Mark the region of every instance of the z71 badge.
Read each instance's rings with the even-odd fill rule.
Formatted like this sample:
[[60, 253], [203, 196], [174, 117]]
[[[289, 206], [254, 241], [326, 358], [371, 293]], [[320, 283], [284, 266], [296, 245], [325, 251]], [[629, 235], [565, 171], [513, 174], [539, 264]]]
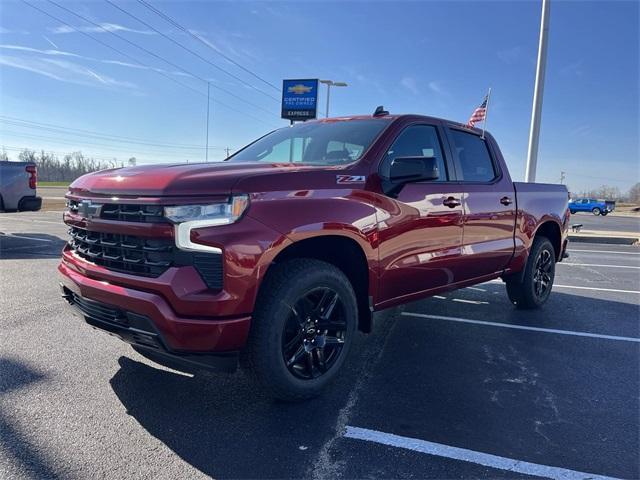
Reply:
[[337, 175], [336, 177], [338, 185], [339, 184], [348, 184], [361, 183], [365, 183], [365, 176], [361, 175]]

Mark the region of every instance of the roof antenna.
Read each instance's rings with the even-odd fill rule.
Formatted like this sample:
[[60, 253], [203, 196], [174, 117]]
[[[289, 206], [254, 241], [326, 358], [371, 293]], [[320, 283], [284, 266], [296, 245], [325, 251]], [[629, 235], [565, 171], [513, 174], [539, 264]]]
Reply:
[[383, 116], [389, 115], [389, 112], [383, 109], [385, 108], [381, 105], [377, 107], [373, 115], [374, 117]]

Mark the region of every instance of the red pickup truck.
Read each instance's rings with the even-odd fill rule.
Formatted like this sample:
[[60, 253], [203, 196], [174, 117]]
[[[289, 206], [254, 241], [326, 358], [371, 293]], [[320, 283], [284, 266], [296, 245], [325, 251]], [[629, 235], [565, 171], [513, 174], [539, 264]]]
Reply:
[[553, 285], [555, 266], [565, 256], [569, 216], [567, 191], [565, 186], [512, 182], [498, 145], [490, 134], [442, 119], [415, 115], [390, 115], [384, 112], [369, 116], [357, 116], [306, 122], [271, 132], [220, 163], [141, 166], [103, 171], [82, 176], [71, 185], [64, 217], [70, 236], [59, 266], [63, 296], [94, 327], [120, 337], [148, 358], [185, 369], [234, 369], [239, 362], [255, 375], [259, 384], [278, 399], [299, 400], [317, 395], [337, 374], [345, 360], [357, 330], [372, 331], [372, 312], [500, 277], [504, 280], [510, 300], [519, 308], [537, 308], [547, 300]]

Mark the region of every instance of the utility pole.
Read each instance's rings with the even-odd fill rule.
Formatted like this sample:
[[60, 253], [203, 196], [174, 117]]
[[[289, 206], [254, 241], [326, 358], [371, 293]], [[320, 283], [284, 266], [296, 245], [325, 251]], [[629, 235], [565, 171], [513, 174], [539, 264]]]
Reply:
[[335, 82], [331, 80], [319, 80], [321, 84], [322, 83], [327, 85], [327, 94], [326, 103], [325, 118], [328, 118], [329, 114], [330, 98], [330, 90], [332, 86], [339, 87], [344, 87], [348, 86], [348, 84], [344, 82]]
[[229, 158], [230, 154], [230, 148], [228, 147], [225, 148], [226, 154], [226, 158]]
[[205, 162], [208, 162], [209, 144], [209, 122], [210, 100], [210, 82], [207, 82], [207, 108], [206, 129], [206, 143]]
[[535, 182], [536, 174], [540, 127], [546, 64], [548, 40], [550, 0], [542, 0], [542, 8], [540, 32], [538, 55], [536, 73], [531, 121], [525, 178], [525, 182]]
[[566, 172], [562, 171], [561, 173], [560, 180], [560, 184], [565, 184]]

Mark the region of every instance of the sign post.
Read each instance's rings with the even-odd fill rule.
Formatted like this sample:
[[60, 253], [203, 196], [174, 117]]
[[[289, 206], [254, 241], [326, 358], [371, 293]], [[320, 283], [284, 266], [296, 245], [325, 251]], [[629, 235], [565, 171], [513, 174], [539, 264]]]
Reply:
[[318, 79], [295, 79], [291, 80], [283, 80], [282, 103], [281, 118], [290, 120], [291, 122], [308, 120], [317, 118], [318, 84]]

